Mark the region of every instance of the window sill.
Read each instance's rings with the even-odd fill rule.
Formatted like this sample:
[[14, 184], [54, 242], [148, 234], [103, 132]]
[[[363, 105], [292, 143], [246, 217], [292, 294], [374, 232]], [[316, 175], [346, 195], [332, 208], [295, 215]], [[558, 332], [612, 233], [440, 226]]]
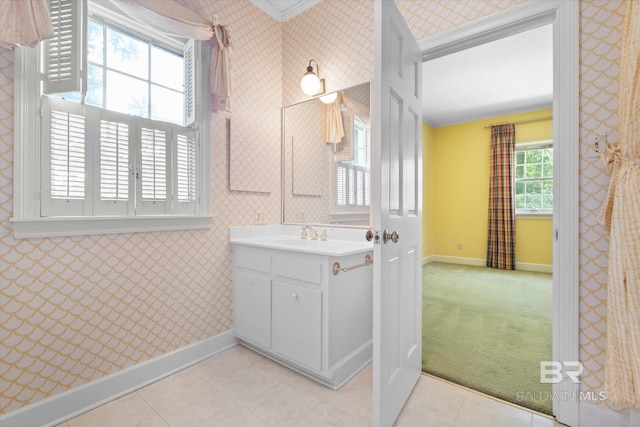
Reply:
[[550, 211], [516, 211], [516, 219], [526, 219], [539, 220], [552, 219], [554, 214]]
[[28, 218], [10, 218], [13, 225], [15, 238], [32, 238], [70, 236], [79, 236], [103, 234], [183, 230], [206, 229], [210, 228], [212, 216], [148, 216], [126, 217], [113, 217], [103, 216], [101, 217], [50, 217]]

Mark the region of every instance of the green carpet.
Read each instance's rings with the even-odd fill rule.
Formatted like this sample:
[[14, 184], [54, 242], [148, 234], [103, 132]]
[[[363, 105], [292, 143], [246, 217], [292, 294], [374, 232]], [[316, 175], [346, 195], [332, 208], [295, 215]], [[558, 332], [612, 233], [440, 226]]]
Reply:
[[507, 401], [551, 415], [551, 384], [541, 384], [539, 380], [539, 364], [541, 360], [551, 360], [551, 308], [552, 282], [550, 274], [521, 271], [505, 271], [491, 268], [440, 263], [431, 263], [423, 266], [423, 371]]

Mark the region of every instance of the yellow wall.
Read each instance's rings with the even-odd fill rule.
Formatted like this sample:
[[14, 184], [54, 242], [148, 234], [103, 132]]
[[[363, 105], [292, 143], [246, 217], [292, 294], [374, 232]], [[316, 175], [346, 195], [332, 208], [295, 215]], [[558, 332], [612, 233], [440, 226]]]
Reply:
[[422, 131], [423, 165], [423, 217], [422, 240], [423, 243], [422, 256], [427, 257], [435, 254], [434, 249], [434, 215], [435, 211], [434, 196], [434, 167], [435, 163], [434, 158], [434, 129], [427, 124], [423, 122]]
[[[435, 255], [481, 259], [486, 259], [486, 248], [488, 213], [489, 152], [490, 128], [484, 128], [487, 123], [511, 121], [550, 115], [551, 109], [504, 116], [436, 128], [423, 124], [424, 177], [423, 256]], [[552, 220], [548, 218], [525, 219], [521, 217], [516, 220], [516, 261], [520, 263], [552, 264]], [[551, 120], [518, 124], [516, 128], [516, 143], [551, 139], [552, 131]]]

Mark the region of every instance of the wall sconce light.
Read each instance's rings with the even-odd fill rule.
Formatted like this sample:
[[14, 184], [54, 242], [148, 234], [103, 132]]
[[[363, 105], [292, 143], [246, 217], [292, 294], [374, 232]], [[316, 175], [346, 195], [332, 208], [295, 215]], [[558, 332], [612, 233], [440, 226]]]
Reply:
[[337, 92], [333, 92], [326, 95], [322, 96], [319, 97], [320, 101], [326, 104], [330, 104], [334, 102], [337, 98]]
[[[310, 96], [319, 95], [325, 93], [325, 80], [319, 78], [319, 65], [315, 59], [311, 59], [309, 62], [306, 73], [303, 77], [301, 81], [301, 88], [304, 93]], [[315, 62], [317, 72], [314, 72], [311, 62]]]

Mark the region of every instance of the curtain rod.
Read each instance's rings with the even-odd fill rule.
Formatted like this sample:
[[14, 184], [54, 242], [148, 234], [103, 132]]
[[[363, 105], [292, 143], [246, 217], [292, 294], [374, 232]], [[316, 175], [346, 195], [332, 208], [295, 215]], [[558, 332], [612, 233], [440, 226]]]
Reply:
[[552, 116], [545, 116], [536, 118], [529, 119], [525, 119], [507, 122], [496, 123], [484, 125], [486, 126], [483, 127], [487, 128], [498, 125], [505, 124], [517, 124], [531, 122], [545, 120], [551, 119], [554, 117]]

